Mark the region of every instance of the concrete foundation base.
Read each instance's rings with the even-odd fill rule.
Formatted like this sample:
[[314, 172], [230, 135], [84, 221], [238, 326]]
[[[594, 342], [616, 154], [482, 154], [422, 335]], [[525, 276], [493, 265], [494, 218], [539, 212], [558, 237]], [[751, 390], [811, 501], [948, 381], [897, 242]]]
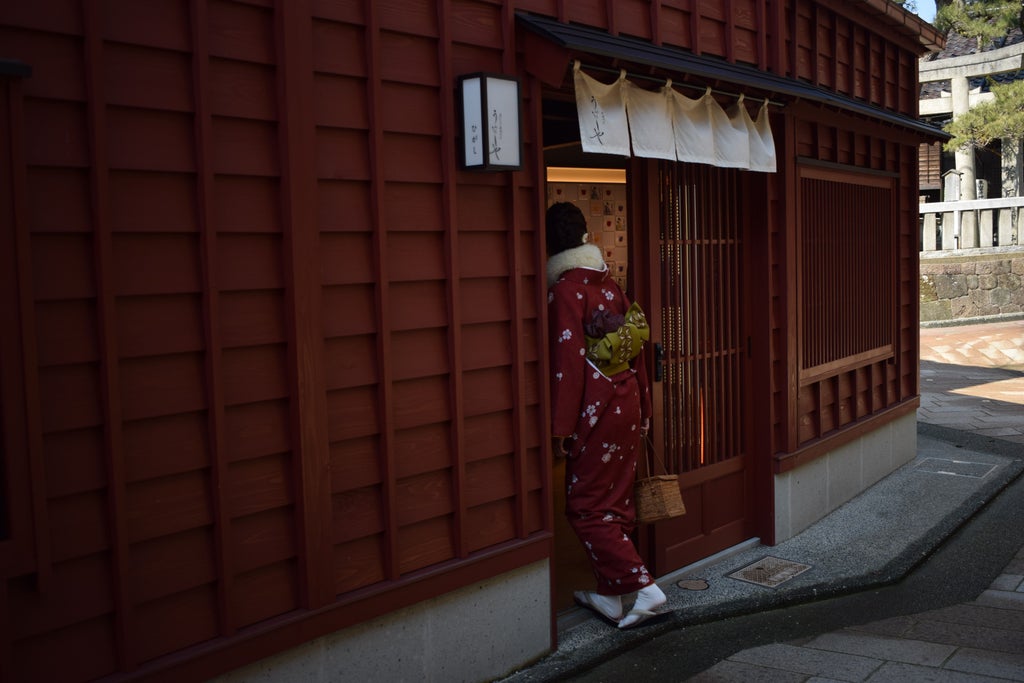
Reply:
[[917, 445], [917, 413], [910, 413], [803, 466], [775, 477], [775, 524], [776, 544], [791, 538], [816, 522], [915, 457]]
[[547, 654], [551, 644], [550, 568], [546, 560], [513, 571], [313, 641], [214, 679], [220, 683], [267, 682], [326, 683], [340, 681], [484, 681], [496, 679]]

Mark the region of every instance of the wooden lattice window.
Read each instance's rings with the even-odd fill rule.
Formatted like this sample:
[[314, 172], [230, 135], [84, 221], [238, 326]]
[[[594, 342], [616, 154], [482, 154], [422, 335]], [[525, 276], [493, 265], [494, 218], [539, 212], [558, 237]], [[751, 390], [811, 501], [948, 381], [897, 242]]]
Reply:
[[808, 383], [893, 356], [895, 345], [896, 250], [895, 177], [807, 165], [800, 167], [798, 237], [801, 383]]
[[744, 205], [740, 171], [699, 164], [668, 164], [663, 174], [661, 230], [662, 316], [665, 376], [663, 385], [665, 449], [674, 470], [686, 473], [744, 455], [743, 426], [745, 418], [743, 411], [744, 361], [748, 351], [744, 319], [743, 217]]

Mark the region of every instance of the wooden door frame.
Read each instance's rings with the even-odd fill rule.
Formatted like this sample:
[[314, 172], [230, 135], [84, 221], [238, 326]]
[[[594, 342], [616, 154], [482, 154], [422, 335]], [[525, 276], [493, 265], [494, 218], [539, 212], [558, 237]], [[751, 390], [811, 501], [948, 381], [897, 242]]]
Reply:
[[[751, 523], [751, 533], [769, 542], [773, 541], [774, 513], [770, 442], [770, 346], [768, 342], [769, 316], [767, 302], [760, 299], [757, 293], [766, 293], [769, 269], [769, 219], [764, 220], [760, 229], [755, 224], [755, 211], [745, 211], [742, 215], [743, 244], [742, 269], [746, 276], [746, 289], [743, 293], [743, 324], [748, 340], [746, 376], [743, 394], [743, 439], [748, 460], [746, 478], [751, 491], [747, 516]], [[632, 254], [629, 279], [630, 294], [650, 312], [651, 344], [644, 357], [651, 379], [651, 395], [655, 418], [652, 425], [652, 437], [656, 444], [664, 441], [664, 421], [661, 414], [664, 399], [662, 382], [653, 381], [656, 376], [655, 346], [663, 337], [661, 316], [653, 314], [663, 305], [658, 273], [661, 267], [658, 225], [661, 209], [659, 160], [633, 158], [629, 164], [630, 216]], [[768, 206], [767, 180], [763, 174], [747, 173], [741, 175], [744, 196], [750, 198], [750, 204]], [[641, 525], [637, 531], [638, 546], [645, 562], [653, 562], [657, 541], [656, 529]], [[757, 405], [764, 406], [762, 410], [754, 410]]]

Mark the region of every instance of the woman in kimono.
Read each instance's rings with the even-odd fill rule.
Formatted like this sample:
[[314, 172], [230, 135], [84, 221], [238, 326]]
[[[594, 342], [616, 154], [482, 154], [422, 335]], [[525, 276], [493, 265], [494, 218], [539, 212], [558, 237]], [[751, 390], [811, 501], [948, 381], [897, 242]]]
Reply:
[[[633, 627], [653, 615], [667, 599], [649, 573], [630, 539], [637, 516], [632, 498], [640, 439], [648, 430], [652, 406], [644, 364], [636, 359], [650, 334], [642, 309], [629, 302], [610, 274], [599, 247], [587, 243], [587, 222], [581, 211], [572, 203], [557, 203], [549, 207], [546, 218], [548, 257], [548, 305], [552, 379], [553, 446], [555, 455], [566, 458], [567, 518], [586, 550], [597, 581], [597, 591], [575, 591], [575, 601], [622, 628]], [[631, 611], [624, 615], [622, 596], [637, 592]]]

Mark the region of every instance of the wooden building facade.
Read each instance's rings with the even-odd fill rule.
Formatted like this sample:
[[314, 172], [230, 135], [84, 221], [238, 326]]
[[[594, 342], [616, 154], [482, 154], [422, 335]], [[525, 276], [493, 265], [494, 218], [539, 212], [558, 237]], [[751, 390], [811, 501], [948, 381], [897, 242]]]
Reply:
[[[0, 554], [0, 680], [204, 680], [277, 655], [281, 670], [359, 637], [377, 644], [340, 663], [349, 673], [396, 666], [395, 649], [408, 648], [410, 666], [464, 667], [452, 676], [485, 680], [539, 656], [555, 642], [554, 614], [565, 602], [558, 580], [573, 573], [572, 542], [559, 527], [558, 469], [549, 452], [543, 221], [549, 165], [610, 166], [625, 173], [628, 288], [647, 307], [657, 345], [645, 358], [656, 381], [655, 435], [681, 479], [689, 515], [639, 531], [637, 543], [660, 575], [755, 535], [770, 544], [791, 536], [913, 455], [917, 381], [917, 148], [932, 135], [917, 123], [917, 58], [942, 39], [932, 28], [885, 0], [153, 0], [51, 0], [0, 6]], [[759, 173], [631, 157], [593, 160], [574, 149], [571, 63], [578, 58], [593, 75], [625, 69], [631, 78], [770, 100], [779, 171]], [[476, 173], [460, 169], [456, 79], [470, 72], [495, 72], [520, 79], [523, 165], [519, 171]], [[517, 639], [508, 637], [508, 613], [478, 609], [481, 596], [518, 601]], [[512, 641], [501, 651], [467, 654], [466, 637]], [[446, 636], [407, 637], [432, 614], [444, 620]]]

